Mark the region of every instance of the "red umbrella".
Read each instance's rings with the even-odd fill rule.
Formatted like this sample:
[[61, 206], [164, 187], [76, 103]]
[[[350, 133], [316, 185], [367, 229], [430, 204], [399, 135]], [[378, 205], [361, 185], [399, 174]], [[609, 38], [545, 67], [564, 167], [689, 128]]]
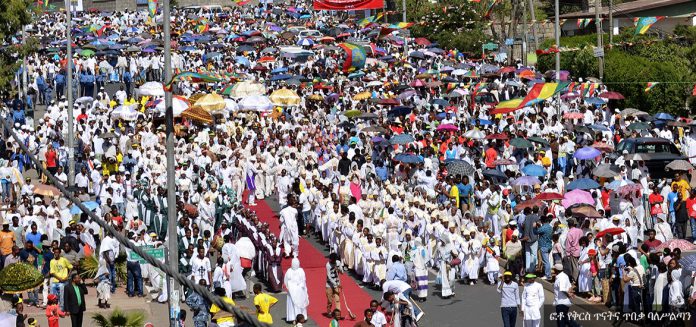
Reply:
[[431, 44], [431, 42], [425, 38], [420, 37], [415, 39], [415, 43], [419, 45], [426, 46], [427, 46]]
[[561, 200], [563, 199], [563, 195], [559, 193], [551, 192], [545, 192], [536, 196], [535, 199], [546, 201]]
[[421, 79], [417, 79], [413, 81], [409, 84], [409, 86], [414, 87], [421, 87], [425, 86], [425, 84]]
[[398, 100], [394, 99], [380, 99], [378, 102], [378, 104], [383, 105], [393, 106], [397, 106], [401, 104], [400, 103]]
[[624, 99], [624, 97], [621, 93], [612, 91], [606, 91], [599, 94], [598, 97], [603, 98], [614, 100], [620, 100]]
[[584, 114], [579, 112], [568, 112], [563, 115], [563, 118], [570, 119], [582, 119], [584, 118]]
[[614, 151], [614, 147], [611, 145], [607, 143], [603, 142], [597, 142], [591, 145], [591, 146], [601, 151], [606, 152], [610, 152]]
[[515, 212], [519, 212], [527, 208], [539, 207], [543, 206], [543, 202], [542, 201], [535, 198], [533, 198], [519, 203], [515, 206], [514, 210]]
[[497, 73], [499, 74], [508, 73], [516, 71], [516, 68], [512, 66], [508, 66], [500, 69]]
[[626, 231], [622, 228], [618, 227], [611, 227], [613, 228], [608, 228], [603, 230], [598, 233], [597, 232], [596, 238], [600, 238], [607, 234], [614, 235], [619, 235], [625, 232]]
[[507, 140], [508, 138], [508, 136], [504, 134], [500, 133], [494, 133], [496, 134], [491, 134], [486, 136], [486, 139], [490, 139]]

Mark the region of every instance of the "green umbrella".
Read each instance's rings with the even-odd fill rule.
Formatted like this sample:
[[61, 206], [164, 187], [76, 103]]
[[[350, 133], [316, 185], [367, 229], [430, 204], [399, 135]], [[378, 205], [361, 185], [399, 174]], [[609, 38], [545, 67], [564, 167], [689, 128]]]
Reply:
[[359, 116], [363, 113], [359, 110], [351, 110], [343, 112], [343, 115], [349, 118], [354, 118]]
[[642, 130], [646, 130], [650, 129], [650, 126], [647, 124], [643, 122], [633, 122], [635, 123], [631, 123], [627, 128], [629, 130], [635, 131]]
[[541, 144], [547, 146], [551, 145], [550, 144], [547, 140], [540, 137], [529, 137], [528, 140], [535, 143]]
[[36, 268], [26, 263], [18, 262], [5, 267], [4, 269], [0, 270], [0, 290], [7, 294], [18, 294], [35, 288], [42, 285], [44, 277]]
[[229, 96], [235, 84], [229, 84], [222, 90], [221, 94], [223, 95], [227, 95]]
[[90, 57], [94, 55], [95, 54], [93, 50], [89, 49], [83, 49], [80, 54], [84, 57]]
[[529, 140], [521, 138], [515, 138], [511, 140], [510, 141], [510, 145], [511, 145], [518, 148], [528, 148], [533, 147], [532, 143]]

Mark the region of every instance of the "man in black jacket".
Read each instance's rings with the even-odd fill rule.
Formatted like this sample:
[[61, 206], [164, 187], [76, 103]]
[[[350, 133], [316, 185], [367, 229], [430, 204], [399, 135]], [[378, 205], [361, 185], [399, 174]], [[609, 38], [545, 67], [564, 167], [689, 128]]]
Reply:
[[73, 327], [82, 327], [83, 321], [83, 314], [86, 309], [85, 300], [85, 294], [87, 294], [87, 290], [78, 273], [73, 273], [69, 281], [64, 288], [64, 303], [65, 311], [69, 313]]

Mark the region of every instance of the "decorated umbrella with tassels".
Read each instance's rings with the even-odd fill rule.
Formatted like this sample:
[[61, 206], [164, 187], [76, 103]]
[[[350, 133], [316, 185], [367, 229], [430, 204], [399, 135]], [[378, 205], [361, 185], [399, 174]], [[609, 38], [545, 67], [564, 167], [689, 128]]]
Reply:
[[0, 272], [0, 289], [6, 294], [18, 294], [35, 289], [43, 284], [44, 276], [36, 268], [29, 264], [21, 262], [17, 262], [5, 267]]
[[184, 111], [181, 116], [184, 118], [190, 119], [196, 122], [204, 124], [212, 124], [214, 120], [210, 112], [198, 106], [194, 106]]

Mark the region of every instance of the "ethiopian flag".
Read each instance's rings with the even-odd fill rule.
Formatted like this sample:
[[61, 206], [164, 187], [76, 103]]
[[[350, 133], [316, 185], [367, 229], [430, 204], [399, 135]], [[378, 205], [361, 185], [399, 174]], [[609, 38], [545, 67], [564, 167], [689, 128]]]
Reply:
[[658, 84], [660, 83], [658, 82], [648, 82], [646, 88], [643, 90], [647, 93], [648, 92]]
[[384, 14], [383, 13], [379, 13], [376, 15], [370, 16], [362, 19], [358, 22], [358, 26], [359, 24], [363, 28], [372, 23], [374, 23], [382, 18]]
[[343, 65], [343, 72], [350, 72], [361, 69], [365, 66], [366, 58], [366, 51], [362, 46], [350, 43], [341, 43], [337, 46], [341, 48], [346, 51], [346, 59]]
[[498, 103], [494, 109], [490, 111], [490, 114], [494, 115], [499, 114], [503, 114], [512, 112], [520, 108], [520, 104], [522, 103], [524, 99], [522, 98], [516, 98]]
[[634, 23], [636, 26], [635, 34], [633, 35], [644, 34], [649, 30], [652, 25], [664, 18], [664, 16], [652, 16], [650, 17], [638, 17], [634, 18]]
[[566, 89], [569, 84], [568, 82], [564, 82], [560, 83], [538, 83], [534, 85], [527, 95], [519, 105], [520, 108], [532, 105], [538, 103], [547, 99], [557, 94], [563, 90]]

